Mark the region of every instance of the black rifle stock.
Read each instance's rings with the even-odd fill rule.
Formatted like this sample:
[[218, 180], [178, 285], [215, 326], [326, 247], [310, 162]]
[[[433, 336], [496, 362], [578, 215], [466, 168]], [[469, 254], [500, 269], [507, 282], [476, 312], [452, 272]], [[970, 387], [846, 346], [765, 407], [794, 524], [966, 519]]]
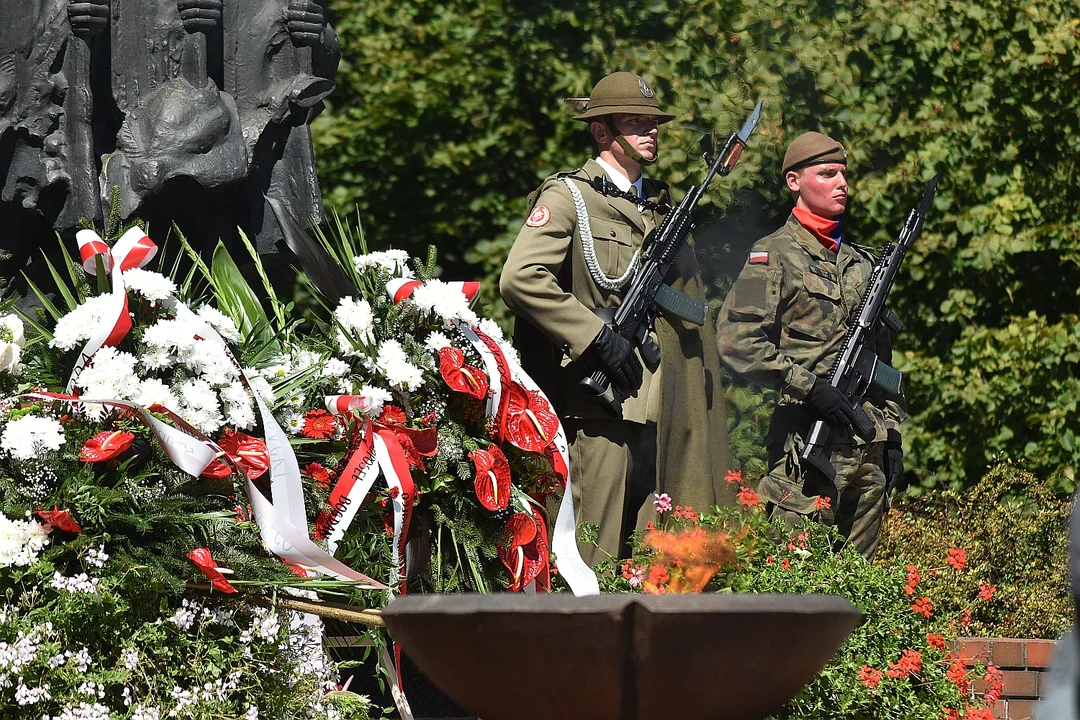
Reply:
[[[856, 313], [856, 320], [845, 337], [838, 357], [828, 377], [828, 382], [843, 393], [854, 411], [854, 431], [868, 441], [874, 434], [874, 425], [862, 406], [862, 401], [872, 384], [890, 393], [900, 393], [902, 374], [879, 359], [874, 349], [874, 332], [879, 319], [893, 334], [902, 328], [901, 320], [884, 305], [894, 283], [904, 257], [919, 235], [937, 187], [940, 175], [935, 175], [924, 191], [919, 207], [911, 209], [896, 242], [887, 243], [874, 269], [868, 289]], [[800, 455], [801, 465], [815, 469], [831, 481], [835, 478], [835, 471], [830, 462], [825, 447], [830, 429], [824, 421], [818, 419], [812, 423]]]
[[[702, 326], [706, 321], [707, 305], [667, 286], [663, 280], [694, 227], [692, 211], [716, 174], [727, 176], [738, 161], [759, 119], [762, 105], [760, 101], [739, 132], [732, 133], [721, 150], [712, 158], [708, 152], [704, 156], [710, 167], [702, 183], [691, 187], [680, 204], [666, 215], [660, 225], [645, 239], [643, 260], [634, 275], [610, 325], [612, 329], [640, 349], [645, 363], [654, 368], [660, 359], [659, 349], [649, 336], [658, 313], [662, 309]], [[617, 417], [621, 415], [621, 400], [612, 389], [609, 379], [603, 370], [596, 370], [578, 383], [586, 390], [598, 396], [608, 410]]]

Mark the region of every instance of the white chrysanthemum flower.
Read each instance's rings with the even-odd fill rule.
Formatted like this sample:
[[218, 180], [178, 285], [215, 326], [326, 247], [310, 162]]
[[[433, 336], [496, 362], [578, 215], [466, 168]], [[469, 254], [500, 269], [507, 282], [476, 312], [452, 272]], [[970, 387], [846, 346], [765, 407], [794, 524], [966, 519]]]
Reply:
[[339, 325], [335, 331], [337, 342], [340, 349], [346, 356], [362, 354], [353, 345], [353, 341], [368, 344], [374, 343], [373, 326], [373, 314], [369, 303], [363, 299], [355, 300], [350, 297], [345, 297], [333, 313]]
[[396, 340], [390, 339], [385, 341], [380, 345], [376, 361], [377, 368], [392, 386], [402, 387], [410, 391], [418, 389], [423, 382], [422, 369], [411, 363], [401, 344]]
[[225, 346], [216, 340], [206, 339], [200, 339], [194, 344], [192, 351], [184, 360], [184, 366], [201, 375], [207, 381], [215, 386], [227, 385], [239, 378], [240, 370], [230, 356]]
[[[93, 357], [90, 364], [82, 370], [77, 379], [77, 385], [82, 391], [82, 396], [91, 399], [112, 399], [127, 400], [134, 399], [139, 390], [140, 380], [135, 370], [138, 360], [135, 356], [111, 346], [105, 346], [98, 350]], [[78, 415], [93, 420], [100, 420], [113, 411], [109, 406], [93, 403], [80, 403], [77, 409]]]
[[63, 350], [70, 350], [89, 339], [92, 333], [104, 322], [113, 322], [115, 318], [106, 316], [110, 314], [113, 303], [113, 297], [108, 294], [103, 294], [88, 299], [75, 309], [59, 319], [53, 333], [53, 338], [48, 345]]
[[25, 341], [23, 324], [20, 318], [14, 314], [0, 315], [0, 372], [10, 372], [18, 366], [21, 355], [21, 349], [24, 345]]
[[249, 429], [255, 425], [254, 403], [246, 388], [240, 382], [233, 382], [219, 391], [223, 403], [225, 407], [226, 423], [242, 430]]
[[128, 289], [137, 293], [153, 303], [164, 300], [176, 294], [177, 286], [168, 278], [161, 274], [139, 268], [134, 268], [123, 272], [123, 280]]
[[433, 313], [444, 321], [447, 325], [456, 320], [472, 324], [479, 323], [479, 318], [469, 307], [467, 298], [460, 290], [440, 280], [430, 280], [414, 290], [409, 300], [425, 313]]
[[414, 275], [408, 264], [409, 257], [407, 251], [390, 249], [392, 250], [370, 252], [369, 254], [354, 257], [354, 266], [358, 272], [363, 272], [366, 268], [373, 267], [385, 269], [393, 277], [411, 279]]
[[392, 399], [392, 394], [384, 388], [370, 385], [364, 385], [357, 394], [365, 398], [367, 405], [366, 412], [372, 416], [377, 416], [382, 412], [383, 406]]
[[180, 407], [178, 411], [182, 418], [193, 425], [201, 431], [208, 434], [217, 431], [224, 423], [224, 419], [221, 414], [218, 398], [211, 386], [205, 380], [197, 379], [188, 379], [179, 387], [179, 395]]
[[452, 341], [443, 333], [436, 331], [431, 333], [425, 341], [425, 347], [433, 352], [436, 352], [442, 348], [452, 346]]
[[314, 352], [309, 350], [301, 350], [296, 357], [296, 365], [299, 371], [305, 370], [321, 362], [322, 360], [321, 356]]
[[155, 378], [143, 379], [139, 384], [138, 391], [132, 400], [145, 408], [155, 404], [159, 404], [175, 411], [179, 408], [180, 404], [178, 399], [169, 386]]
[[0, 512], [0, 567], [19, 566], [28, 566], [33, 564], [42, 550], [50, 541], [49, 534], [45, 527], [33, 519], [21, 520], [12, 520]]
[[350, 369], [347, 363], [337, 358], [328, 358], [323, 365], [323, 372], [324, 376], [329, 377], [336, 378], [344, 376], [348, 373]]
[[478, 329], [486, 335], [496, 341], [501, 341], [505, 339], [504, 333], [499, 325], [494, 321], [489, 318], [482, 318], [477, 325]]
[[175, 360], [171, 354], [166, 348], [155, 346], [150, 346], [148, 350], [139, 356], [140, 364], [145, 368], [153, 370], [169, 368], [174, 364]]
[[273, 389], [269, 382], [263, 376], [247, 373], [249, 378], [249, 384], [252, 391], [265, 403], [269, 405], [274, 403], [275, 399], [275, 394]]
[[16, 459], [28, 460], [38, 457], [42, 452], [59, 450], [65, 441], [63, 427], [56, 419], [29, 414], [7, 423], [0, 437], [0, 447]]
[[219, 311], [218, 309], [208, 305], [203, 305], [196, 310], [196, 315], [217, 331], [226, 341], [233, 343], [238, 343], [242, 340], [239, 330], [233, 320]]

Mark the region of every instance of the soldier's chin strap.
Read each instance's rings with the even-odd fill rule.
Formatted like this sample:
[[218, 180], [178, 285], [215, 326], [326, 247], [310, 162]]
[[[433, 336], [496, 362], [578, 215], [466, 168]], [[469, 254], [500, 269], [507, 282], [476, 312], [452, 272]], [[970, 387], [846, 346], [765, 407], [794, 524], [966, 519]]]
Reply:
[[611, 116], [606, 114], [603, 118], [603, 123], [610, 133], [614, 136], [615, 140], [629, 157], [634, 161], [643, 166], [649, 166], [655, 163], [659, 155], [650, 160], [646, 159], [634, 148], [630, 144], [617, 129]]

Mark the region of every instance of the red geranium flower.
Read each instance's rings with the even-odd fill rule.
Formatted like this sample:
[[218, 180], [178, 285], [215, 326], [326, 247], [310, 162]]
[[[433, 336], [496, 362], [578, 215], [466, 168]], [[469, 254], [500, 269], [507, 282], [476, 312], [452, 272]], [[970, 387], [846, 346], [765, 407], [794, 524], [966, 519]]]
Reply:
[[532, 514], [518, 513], [512, 516], [508, 522], [502, 539], [498, 546], [499, 558], [511, 573], [510, 591], [520, 591], [541, 574], [548, 562], [548, 547], [545, 525], [535, 510]]
[[225, 593], [235, 593], [238, 591], [226, 579], [223, 573], [233, 573], [231, 569], [219, 567], [213, 559], [209, 549], [204, 547], [193, 550], [185, 555], [207, 576], [213, 588]]
[[505, 509], [509, 505], [511, 484], [511, 473], [509, 464], [503, 452], [496, 446], [492, 444], [486, 450], [480, 449], [472, 451], [469, 455], [473, 461], [476, 468], [476, 475], [474, 485], [477, 498], [486, 509], [493, 511]]
[[813, 506], [815, 510], [823, 510], [831, 508], [831, 499], [826, 496], [819, 496], [815, 498]]
[[758, 507], [762, 505], [760, 498], [754, 490], [743, 485], [737, 495], [737, 498], [740, 503], [748, 507]]
[[508, 397], [507, 416], [505, 420], [506, 436], [510, 443], [521, 449], [532, 452], [542, 452], [555, 436], [559, 426], [559, 420], [548, 402], [537, 392], [528, 390], [516, 382], [512, 382], [506, 390]]
[[932, 605], [928, 597], [924, 597], [916, 600], [911, 606], [911, 610], [915, 613], [923, 616], [926, 618], [930, 618], [932, 614]]
[[962, 548], [950, 548], [948, 551], [948, 556], [946, 560], [947, 564], [956, 570], [962, 572], [966, 566], [966, 550]]
[[464, 363], [464, 354], [461, 349], [451, 346], [439, 348], [438, 353], [440, 361], [440, 373], [447, 385], [453, 390], [467, 394], [478, 399], [483, 399], [488, 395], [489, 381], [485, 373], [477, 367]]
[[989, 603], [992, 599], [997, 587], [991, 585], [984, 581], [980, 581], [979, 598]]
[[742, 473], [741, 468], [737, 470], [728, 470], [725, 476], [725, 481], [730, 484], [735, 483], [742, 484]]
[[333, 434], [336, 427], [336, 419], [326, 410], [320, 408], [306, 412], [304, 416], [304, 424], [300, 434], [305, 437], [315, 439], [329, 439]]
[[81, 533], [81, 528], [77, 522], [72, 518], [69, 511], [59, 509], [57, 505], [51, 510], [37, 510], [33, 513], [40, 518], [48, 525], [52, 527], [66, 532], [77, 533]]
[[882, 672], [868, 665], [864, 665], [861, 669], [859, 675], [860, 680], [868, 689], [875, 689], [880, 682], [883, 676]]
[[134, 440], [134, 434], [122, 431], [107, 431], [102, 432], [87, 440], [80, 450], [80, 460], [84, 462], [98, 462], [112, 459], [129, 448]]
[[944, 650], [946, 645], [944, 637], [940, 634], [928, 633], [926, 637], [929, 645], [940, 650]]

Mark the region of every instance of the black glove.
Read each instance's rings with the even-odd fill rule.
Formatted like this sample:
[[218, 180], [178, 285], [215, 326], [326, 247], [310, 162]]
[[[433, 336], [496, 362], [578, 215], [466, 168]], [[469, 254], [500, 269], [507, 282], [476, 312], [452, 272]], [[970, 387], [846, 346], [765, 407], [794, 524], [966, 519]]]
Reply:
[[900, 433], [894, 429], [889, 429], [884, 448], [884, 471], [887, 483], [887, 490], [891, 491], [896, 487], [903, 473], [903, 454]]
[[804, 400], [816, 416], [835, 429], [842, 429], [853, 425], [855, 418], [855, 412], [842, 392], [835, 388], [826, 380], [818, 377]]
[[631, 343], [605, 325], [582, 355], [580, 359], [584, 368], [590, 373], [596, 370], [602, 370], [616, 390], [625, 396], [630, 394], [640, 387], [643, 379], [643, 369]]

